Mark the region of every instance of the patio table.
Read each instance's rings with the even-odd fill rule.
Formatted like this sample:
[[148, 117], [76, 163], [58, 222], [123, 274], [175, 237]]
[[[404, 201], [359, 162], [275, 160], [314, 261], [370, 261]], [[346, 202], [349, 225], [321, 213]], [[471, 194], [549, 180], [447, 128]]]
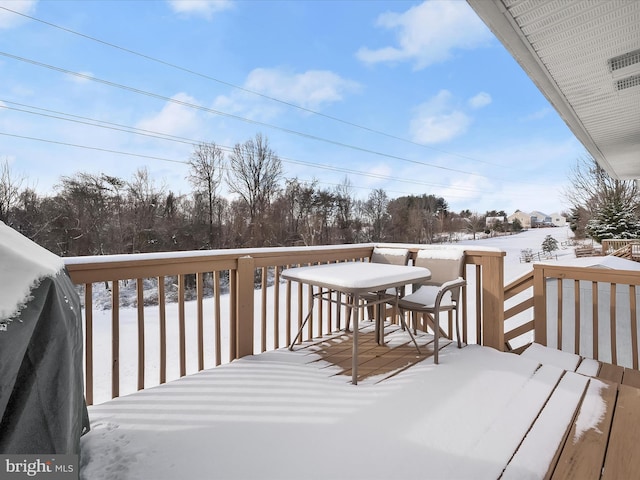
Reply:
[[[363, 262], [344, 262], [286, 269], [280, 275], [284, 279], [310, 285], [312, 289], [312, 295], [314, 299], [323, 297], [322, 291], [313, 294], [313, 287], [324, 288], [346, 295], [346, 302], [341, 301], [342, 296], [338, 294], [338, 301], [329, 297], [329, 300], [351, 308], [354, 313], [353, 343], [352, 358], [352, 383], [357, 385], [357, 375], [359, 304], [361, 294], [375, 292], [379, 294], [379, 300], [369, 303], [378, 304], [388, 301], [383, 296], [387, 289], [401, 287], [408, 284], [422, 282], [431, 279], [431, 273], [427, 268], [410, 266]], [[292, 350], [311, 314], [312, 308], [289, 347]], [[381, 315], [377, 315], [376, 330], [379, 342], [381, 337]]]

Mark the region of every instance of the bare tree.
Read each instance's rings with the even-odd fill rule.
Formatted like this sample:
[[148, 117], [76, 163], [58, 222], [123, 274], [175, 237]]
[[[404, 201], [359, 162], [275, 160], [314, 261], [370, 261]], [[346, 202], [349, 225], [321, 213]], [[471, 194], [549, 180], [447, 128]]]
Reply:
[[282, 175], [282, 161], [269, 146], [268, 140], [260, 134], [256, 134], [255, 138], [244, 143], [235, 145], [229, 157], [229, 169], [226, 177], [230, 192], [237, 193], [246, 205], [249, 213], [249, 225], [251, 230], [253, 245], [258, 246], [263, 246], [266, 234], [262, 224], [273, 196], [277, 193]]
[[163, 201], [166, 189], [164, 186], [156, 187], [155, 182], [149, 173], [146, 167], [137, 170], [128, 184], [128, 205], [131, 216], [131, 244], [130, 249], [132, 253], [152, 251], [156, 250], [160, 247], [156, 223], [158, 218], [161, 218], [164, 208]]
[[371, 241], [378, 242], [383, 240], [383, 236], [384, 228], [389, 218], [388, 209], [389, 199], [386, 193], [383, 189], [375, 189], [370, 194], [367, 200], [364, 204], [364, 210], [371, 224]]
[[79, 172], [72, 176], [61, 176], [60, 184], [55, 187], [60, 191], [53, 200], [55, 211], [59, 212], [51, 226], [51, 234], [57, 237], [57, 251], [62, 255], [91, 255], [112, 253], [108, 241], [112, 218], [112, 212], [109, 207], [109, 198], [110, 187], [102, 176], [84, 172]]
[[0, 221], [9, 224], [9, 215], [11, 208], [17, 204], [19, 200], [21, 187], [24, 180], [22, 177], [18, 178], [11, 173], [8, 162], [6, 158], [0, 166]]
[[465, 225], [467, 233], [472, 233], [474, 241], [476, 238], [476, 234], [483, 231], [485, 226], [485, 216], [481, 215], [475, 212], [466, 218], [465, 216], [466, 225]]
[[618, 180], [610, 177], [604, 169], [590, 155], [578, 159], [569, 177], [570, 185], [564, 192], [565, 197], [572, 206], [571, 226], [578, 238], [584, 236], [587, 223], [602, 212], [615, 206], [620, 211], [632, 212], [635, 217], [640, 193], [634, 180]]
[[[208, 240], [209, 248], [216, 246], [220, 246], [219, 241], [214, 243], [214, 219], [216, 213], [220, 213], [220, 209], [215, 207], [218, 202], [218, 191], [221, 183], [224, 159], [223, 150], [214, 143], [200, 143], [195, 148], [189, 161], [190, 173], [188, 178], [190, 182], [199, 194], [203, 195], [206, 200], [207, 206], [208, 228]], [[219, 214], [215, 223], [219, 231], [221, 220]]]
[[336, 210], [336, 220], [339, 237], [339, 241], [342, 243], [353, 243], [354, 238], [353, 226], [354, 220], [353, 216], [354, 202], [352, 191], [352, 185], [348, 177], [345, 177], [342, 183], [335, 188]]

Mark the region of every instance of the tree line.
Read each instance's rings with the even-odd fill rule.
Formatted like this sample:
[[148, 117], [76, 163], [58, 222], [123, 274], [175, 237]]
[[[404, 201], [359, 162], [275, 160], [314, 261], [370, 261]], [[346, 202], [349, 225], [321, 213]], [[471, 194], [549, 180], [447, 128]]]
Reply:
[[[281, 160], [271, 148], [267, 138], [258, 133], [253, 139], [237, 144], [227, 155], [214, 143], [203, 143], [195, 146], [189, 161], [189, 181], [193, 191], [184, 194], [175, 192], [154, 180], [146, 168], [138, 169], [130, 180], [108, 175], [83, 172], [61, 177], [52, 194], [40, 195], [34, 189], [23, 186], [25, 178], [14, 178], [5, 160], [0, 173], [0, 220], [51, 251], [61, 256], [97, 255], [167, 251], [249, 247], [337, 244], [369, 242], [430, 243], [453, 240], [458, 232], [466, 231], [474, 235], [485, 230], [485, 216], [506, 216], [504, 212], [491, 211], [482, 216], [467, 210], [457, 213], [450, 211], [446, 199], [429, 194], [412, 195], [391, 199], [382, 188], [373, 190], [365, 200], [356, 200], [348, 178], [334, 188], [321, 188], [318, 181], [307, 182], [284, 178]], [[223, 183], [235, 197], [229, 200], [220, 194]], [[491, 228], [498, 230], [513, 228], [499, 223]]]

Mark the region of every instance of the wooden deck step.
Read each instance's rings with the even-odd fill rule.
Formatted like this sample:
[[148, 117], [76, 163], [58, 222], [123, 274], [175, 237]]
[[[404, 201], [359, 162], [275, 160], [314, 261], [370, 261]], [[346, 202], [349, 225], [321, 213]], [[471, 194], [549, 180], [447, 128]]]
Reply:
[[551, 462], [546, 477], [559, 480], [622, 479], [639, 478], [640, 466], [640, 456], [637, 449], [640, 444], [640, 371], [594, 360], [583, 358], [576, 368], [576, 374], [567, 374], [582, 376], [588, 383], [568, 432], [558, 450], [556, 457]]
[[[572, 426], [551, 478], [557, 480], [571, 479], [582, 480], [599, 479], [604, 462], [617, 394], [617, 385], [610, 382], [592, 379], [590, 380], [575, 421]], [[600, 414], [593, 427], [585, 430], [584, 426], [593, 416]]]
[[618, 385], [618, 393], [617, 406], [615, 410], [603, 472], [602, 478], [606, 480], [638, 478], [640, 470], [640, 457], [637, 450], [640, 443], [640, 389], [624, 385]]
[[[571, 423], [580, 404], [589, 381], [587, 377], [571, 372], [566, 372], [560, 381], [516, 452], [504, 471], [501, 479], [541, 478], [548, 477], [561, 453], [568, 433], [568, 427]], [[540, 445], [548, 445], [554, 438], [557, 442], [556, 446], [550, 445], [552, 449], [540, 449]], [[545, 453], [552, 456], [544, 458]], [[554, 447], [556, 453], [550, 453]]]

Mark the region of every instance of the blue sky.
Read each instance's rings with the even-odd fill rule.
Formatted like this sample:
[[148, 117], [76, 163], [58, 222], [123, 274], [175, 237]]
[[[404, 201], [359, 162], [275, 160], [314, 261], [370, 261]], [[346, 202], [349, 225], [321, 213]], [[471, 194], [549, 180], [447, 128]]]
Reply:
[[585, 150], [524, 72], [464, 1], [87, 1], [0, 1], [0, 90], [0, 161], [8, 160], [13, 175], [26, 177], [26, 183], [42, 193], [49, 193], [60, 178], [77, 172], [104, 173], [129, 180], [138, 168], [146, 168], [157, 185], [182, 193], [190, 192], [187, 164], [194, 142], [214, 142], [225, 149], [262, 133], [283, 161], [285, 177], [317, 182], [321, 188], [333, 188], [348, 179], [355, 197], [366, 198], [374, 188], [383, 188], [391, 198], [410, 194], [443, 196], [453, 211], [538, 210], [550, 213], [567, 209], [562, 193], [577, 159]]

